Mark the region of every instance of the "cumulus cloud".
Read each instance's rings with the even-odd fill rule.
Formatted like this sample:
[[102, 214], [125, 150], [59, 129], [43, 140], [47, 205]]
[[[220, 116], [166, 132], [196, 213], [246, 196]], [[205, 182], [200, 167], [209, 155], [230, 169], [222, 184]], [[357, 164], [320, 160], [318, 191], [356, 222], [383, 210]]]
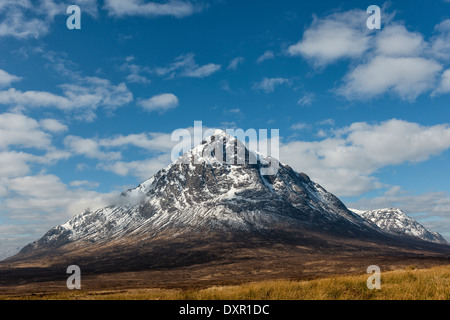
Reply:
[[445, 93], [450, 93], [450, 69], [447, 69], [442, 75], [438, 86], [434, 92], [433, 91], [433, 95]]
[[[143, 179], [147, 179], [154, 173], [166, 165], [170, 163], [170, 152], [177, 142], [171, 140], [171, 134], [167, 133], [149, 132], [136, 133], [138, 134], [120, 135], [101, 139], [95, 138], [86, 138], [75, 136], [69, 136], [64, 139], [64, 143], [70, 152], [91, 159], [99, 160], [96, 168], [109, 171], [121, 176], [130, 175]], [[122, 151], [129, 147], [133, 147], [145, 150], [151, 154], [151, 157], [143, 160], [127, 161], [122, 159]]]
[[[109, 205], [116, 194], [115, 192], [105, 193], [100, 193], [93, 191], [88, 191], [78, 186], [72, 188], [61, 181], [59, 177], [51, 174], [39, 174], [18, 177], [5, 180], [0, 180], [0, 184], [5, 188], [8, 196], [3, 199], [0, 214], [10, 222], [12, 227], [11, 232], [6, 233], [2, 232], [0, 236], [0, 242], [4, 244], [17, 245], [19, 241], [23, 245], [35, 240], [44, 234], [50, 228], [63, 223], [76, 214], [80, 213], [88, 208], [94, 210]], [[20, 221], [31, 221], [31, 223], [24, 224]]]
[[13, 81], [14, 82], [21, 80], [21, 77], [16, 76], [8, 73], [8, 72], [5, 71], [0, 69], [0, 87], [9, 87]]
[[435, 26], [435, 34], [431, 40], [431, 54], [437, 58], [446, 61], [450, 61], [450, 19], [448, 19], [443, 21], [439, 24]]
[[166, 154], [153, 158], [149, 159], [132, 161], [128, 162], [124, 161], [118, 161], [110, 163], [104, 163], [99, 166], [105, 170], [113, 172], [118, 175], [122, 176], [126, 176], [131, 175], [143, 180], [150, 178], [154, 174], [162, 168], [169, 164], [171, 160], [170, 154]]
[[[65, 129], [64, 125], [57, 121], [52, 119], [46, 119], [42, 121], [38, 121], [21, 114], [7, 113], [2, 113], [0, 117], [0, 197], [6, 189], [1, 185], [5, 178], [17, 177], [28, 174], [32, 171], [32, 167], [36, 165], [40, 166], [53, 164], [62, 159], [66, 159], [70, 157], [70, 153], [64, 150], [60, 150], [53, 145], [52, 140], [52, 134], [57, 130]], [[27, 149], [27, 151], [16, 151], [18, 148], [23, 149]]]
[[124, 135], [119, 135], [114, 137], [102, 139], [98, 142], [100, 146], [110, 148], [119, 147], [123, 147], [132, 146], [144, 149], [148, 151], [153, 151], [168, 152], [172, 149], [173, 145], [171, 142], [171, 135], [166, 133], [148, 132], [150, 133], [144, 133]]
[[362, 64], [351, 70], [344, 80], [345, 84], [337, 90], [338, 93], [350, 100], [357, 99], [367, 99], [390, 92], [398, 95], [401, 99], [413, 101], [420, 95], [432, 89], [442, 68], [440, 64], [432, 60], [418, 57], [397, 57], [377, 56], [365, 64]]
[[426, 44], [422, 34], [408, 31], [404, 25], [393, 25], [391, 26], [386, 26], [379, 34], [376, 39], [376, 52], [379, 54], [393, 56], [416, 56], [422, 54], [426, 46]]
[[43, 91], [27, 91], [23, 92], [14, 88], [10, 88], [9, 90], [0, 92], [0, 103], [7, 105], [17, 105], [33, 107], [56, 107], [62, 109], [67, 109], [72, 107], [73, 103], [67, 97], [56, 95], [52, 93]]
[[[64, 1], [58, 0], [51, 0], [29, 1], [28, 0], [14, 1], [4, 0], [0, 2], [0, 37], [13, 37], [18, 39], [39, 38], [49, 33], [51, 27], [57, 15], [66, 15], [66, 9], [68, 5]], [[96, 17], [98, 13], [97, 8], [97, 0], [75, 0], [71, 3], [81, 6], [84, 12], [93, 17]]]
[[147, 84], [151, 83], [151, 80], [144, 76], [137, 73], [130, 73], [126, 78], [128, 82], [132, 83]]
[[[70, 81], [57, 86], [58, 92], [30, 90], [21, 91], [15, 88], [0, 91], [0, 104], [8, 106], [16, 110], [24, 110], [34, 108], [52, 108], [64, 111], [78, 119], [82, 120], [91, 121], [95, 119], [97, 110], [101, 108], [105, 112], [110, 113], [116, 109], [131, 102], [134, 98], [132, 93], [124, 82], [116, 84], [107, 79], [95, 76], [85, 76], [77, 68], [77, 64], [68, 59], [65, 54], [52, 51], [44, 51], [36, 48], [36, 52], [40, 53], [44, 59], [50, 62], [44, 66]], [[140, 69], [135, 69], [140, 66], [129, 65], [121, 67], [133, 75], [139, 76]]]
[[20, 114], [8, 113], [0, 114], [0, 149], [5, 149], [11, 146], [17, 146], [29, 148], [49, 149], [51, 145], [51, 136], [42, 130], [41, 125], [36, 120]]
[[[403, 100], [413, 102], [420, 95], [429, 93], [433, 95], [447, 93], [446, 86], [446, 74], [441, 75], [444, 68], [443, 63], [450, 60], [449, 48], [450, 32], [450, 19], [442, 22], [436, 26], [434, 36], [427, 40], [421, 33], [409, 31], [402, 23], [393, 21], [393, 16], [385, 13], [386, 17], [382, 29], [376, 32], [369, 31], [365, 26], [366, 12], [359, 10], [351, 10], [343, 12], [336, 12], [320, 18], [314, 17], [313, 22], [304, 30], [302, 39], [297, 43], [288, 47], [287, 52], [292, 56], [300, 56], [311, 62], [314, 67], [322, 68], [332, 63], [346, 59], [351, 62], [349, 70], [343, 80], [343, 84], [334, 91], [349, 100], [366, 100], [390, 94]], [[441, 84], [437, 81], [442, 76]]]
[[367, 16], [364, 10], [354, 10], [350, 11], [335, 13], [323, 18], [319, 18], [315, 17], [310, 27], [306, 29], [301, 40], [297, 43], [288, 47], [287, 52], [293, 56], [301, 56], [309, 60], [316, 66], [324, 66], [341, 59], [358, 57], [370, 48], [370, 40], [365, 22]]
[[88, 120], [92, 120], [96, 117], [95, 112], [99, 107], [103, 107], [107, 111], [113, 110], [132, 101], [134, 97], [125, 84], [121, 83], [117, 85], [112, 84], [109, 80], [96, 77], [85, 77], [74, 83], [64, 84], [60, 86], [64, 94], [56, 94], [45, 91], [22, 91], [11, 88], [0, 92], [0, 104], [8, 105], [13, 107], [32, 108], [37, 108], [41, 107], [50, 108], [54, 108], [78, 114], [79, 117]]
[[29, 173], [30, 169], [29, 162], [34, 161], [34, 156], [30, 154], [22, 152], [10, 151], [2, 151], [0, 154], [0, 181], [4, 178], [21, 176]]
[[[48, 21], [44, 18], [37, 18], [27, 19], [25, 13], [24, 14], [25, 9], [32, 10], [31, 5], [29, 6], [9, 6], [3, 15], [0, 24], [0, 37], [13, 37], [22, 39], [27, 38], [38, 38], [48, 33], [49, 29], [49, 25]], [[26, 2], [21, 1], [22, 4]]]
[[95, 188], [99, 186], [99, 184], [98, 182], [94, 182], [85, 180], [76, 180], [69, 183], [69, 185], [73, 187], [81, 187], [83, 186], [87, 188]]
[[161, 113], [166, 111], [170, 109], [176, 108], [178, 106], [179, 102], [178, 98], [173, 94], [171, 93], [164, 93], [162, 94], [156, 95], [148, 99], [139, 101], [138, 103], [144, 110], [149, 111], [158, 111]]
[[115, 160], [121, 158], [120, 152], [110, 152], [102, 151], [97, 141], [93, 139], [79, 137], [77, 136], [69, 135], [64, 139], [64, 143], [69, 150], [73, 153], [87, 157], [92, 159], [107, 160]]
[[294, 141], [280, 144], [280, 160], [288, 164], [298, 171], [306, 172], [311, 178], [324, 186], [330, 191], [339, 196], [357, 196], [374, 189], [384, 186], [373, 174], [379, 169], [391, 165], [399, 165], [403, 163], [424, 161], [445, 151], [450, 148], [450, 126], [447, 124], [431, 126], [422, 126], [416, 123], [393, 119], [377, 124], [369, 124], [364, 122], [356, 123], [344, 128], [334, 130], [334, 133], [314, 142], [304, 141]]
[[43, 119], [39, 121], [41, 126], [43, 129], [53, 133], [58, 133], [63, 132], [68, 130], [68, 127], [60, 121], [55, 119]]
[[152, 72], [151, 71], [148, 67], [143, 66], [133, 63], [130, 62], [134, 60], [134, 56], [130, 56], [126, 58], [126, 62], [122, 65], [120, 66], [120, 70], [124, 71], [129, 73], [126, 77], [127, 81], [131, 83], [146, 84], [152, 83], [151, 82], [151, 80], [144, 74], [148, 74]]
[[89, 105], [102, 106], [113, 109], [133, 101], [133, 96], [125, 84], [121, 83], [117, 85], [112, 84], [109, 80], [97, 77], [83, 77], [84, 84], [67, 84], [61, 85], [65, 96], [69, 98], [72, 103], [72, 108], [78, 105], [85, 106]]
[[75, 0], [74, 3], [82, 8], [83, 13], [86, 13], [92, 17], [96, 18], [98, 15], [98, 7], [97, 0]]

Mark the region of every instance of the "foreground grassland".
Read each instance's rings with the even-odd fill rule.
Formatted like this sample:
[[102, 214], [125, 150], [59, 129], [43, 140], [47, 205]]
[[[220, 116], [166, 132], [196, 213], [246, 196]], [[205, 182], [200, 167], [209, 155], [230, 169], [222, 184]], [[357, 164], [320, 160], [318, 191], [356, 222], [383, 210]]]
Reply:
[[37, 293], [18, 297], [6, 296], [0, 296], [0, 299], [56, 299], [135, 300], [145, 299], [150, 300], [178, 300], [182, 299], [193, 300], [218, 300], [222, 299], [239, 300], [334, 300], [338, 299], [345, 300], [367, 300], [372, 299], [395, 300], [450, 300], [450, 266], [425, 269], [417, 269], [410, 267], [403, 270], [381, 273], [381, 290], [369, 290], [365, 284], [369, 274], [359, 275], [350, 275], [306, 281], [295, 281], [281, 280], [250, 283], [234, 286], [217, 286], [204, 289], [181, 290], [151, 289], [135, 289], [88, 292], [83, 290], [41, 294]]

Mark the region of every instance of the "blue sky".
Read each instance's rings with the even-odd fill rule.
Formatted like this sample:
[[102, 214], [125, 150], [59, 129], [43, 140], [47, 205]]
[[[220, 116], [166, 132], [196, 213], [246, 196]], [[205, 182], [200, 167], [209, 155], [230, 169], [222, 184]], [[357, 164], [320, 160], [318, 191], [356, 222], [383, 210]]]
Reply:
[[[82, 0], [65, 3], [61, 1], [0, 0], [0, 251], [23, 245], [38, 238], [51, 227], [64, 222], [85, 208], [101, 207], [121, 191], [136, 185], [170, 162], [171, 133], [178, 128], [191, 128], [195, 121], [202, 121], [204, 128], [280, 129], [280, 160], [309, 176], [338, 196], [350, 207], [369, 209], [396, 206], [450, 240], [450, 185], [449, 181], [450, 131], [450, 1], [438, 0], [424, 5], [422, 1], [393, 1], [376, 3], [372, 1], [154, 1]], [[367, 7], [374, 4], [382, 8], [382, 30], [370, 30], [366, 27]], [[81, 30], [68, 30], [66, 7], [75, 3], [81, 8]]]

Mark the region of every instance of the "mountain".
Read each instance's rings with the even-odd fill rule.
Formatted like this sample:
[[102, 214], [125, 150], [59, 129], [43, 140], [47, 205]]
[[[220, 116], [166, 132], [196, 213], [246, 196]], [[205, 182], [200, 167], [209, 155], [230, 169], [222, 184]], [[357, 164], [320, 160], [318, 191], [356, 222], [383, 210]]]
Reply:
[[405, 235], [418, 238], [427, 241], [439, 243], [447, 243], [445, 239], [438, 233], [427, 229], [421, 224], [405, 214], [405, 212], [398, 208], [386, 208], [384, 209], [380, 209], [365, 211], [349, 209], [363, 218], [373, 223], [383, 230], [384, 230], [392, 234], [401, 235]]
[[[188, 233], [260, 232], [285, 228], [301, 223], [317, 227], [322, 226], [330, 228], [341, 224], [346, 225], [339, 232], [374, 231], [375, 227], [347, 208], [340, 200], [313, 181], [305, 174], [296, 172], [287, 165], [280, 163], [277, 175], [270, 176], [260, 173], [272, 162], [278, 161], [268, 156], [249, 152], [241, 142], [218, 129], [213, 135], [144, 182], [135, 188], [122, 193], [116, 204], [94, 211], [83, 212], [66, 223], [51, 229], [39, 240], [25, 247], [20, 253], [31, 252], [38, 249], [56, 247], [75, 242], [90, 243], [101, 243], [127, 238], [146, 240], [163, 236], [178, 236]], [[245, 151], [246, 159], [238, 159], [239, 153], [235, 151], [231, 163], [226, 163], [226, 147], [230, 145]], [[224, 150], [222, 160], [215, 156], [214, 150]]]
[[[432, 256], [449, 256], [450, 247], [384, 231], [371, 221], [349, 210], [338, 198], [310, 179], [306, 174], [296, 172], [289, 166], [269, 156], [250, 151], [237, 139], [218, 129], [209, 137], [135, 188], [123, 192], [112, 205], [98, 210], [82, 212], [63, 224], [52, 228], [40, 239], [27, 245], [16, 255], [5, 260], [6, 275], [19, 273], [25, 280], [30, 277], [24, 266], [30, 266], [35, 278], [37, 270], [47, 276], [51, 270], [58, 273], [70, 264], [81, 265], [84, 273], [102, 273], [138, 270], [170, 270], [198, 266], [204, 267], [204, 278], [219, 273], [221, 278], [226, 267], [232, 275], [241, 270], [245, 279], [262, 268], [261, 275], [292, 274], [294, 269], [304, 275], [308, 272], [331, 272], [337, 264], [345, 262], [349, 271], [359, 264], [372, 263], [374, 254], [378, 262], [385, 256], [395, 260], [399, 257]], [[181, 281], [185, 281], [186, 273], [182, 273]]]

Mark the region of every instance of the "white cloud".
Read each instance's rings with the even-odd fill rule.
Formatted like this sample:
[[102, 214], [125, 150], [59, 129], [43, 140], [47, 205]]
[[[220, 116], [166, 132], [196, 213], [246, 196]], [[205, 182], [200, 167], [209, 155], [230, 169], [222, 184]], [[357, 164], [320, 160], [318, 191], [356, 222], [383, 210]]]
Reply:
[[150, 159], [133, 161], [129, 162], [121, 161], [110, 163], [101, 164], [100, 167], [107, 171], [111, 171], [120, 176], [125, 176], [132, 175], [142, 180], [148, 179], [159, 170], [167, 165], [171, 163], [171, 158], [169, 153]]
[[152, 81], [142, 74], [145, 73], [149, 73], [152, 71], [147, 67], [141, 66], [130, 62], [134, 60], [134, 56], [130, 56], [126, 58], [126, 62], [121, 66], [120, 67], [121, 70], [129, 73], [126, 78], [128, 82], [132, 83], [147, 84], [152, 83], [150, 82]]
[[[52, 24], [56, 16], [61, 15], [66, 15], [67, 4], [60, 0], [44, 0], [36, 1], [22, 0], [16, 1], [2, 0], [0, 3], [0, 37], [14, 37], [20, 39], [35, 38], [39, 38], [49, 33]], [[97, 0], [75, 0], [71, 3], [81, 6], [83, 12], [88, 14], [93, 17], [97, 17]]]
[[25, 16], [23, 12], [23, 8], [17, 7], [10, 7], [6, 12], [1, 20], [0, 25], [0, 37], [9, 37], [9, 36], [17, 38], [38, 38], [48, 33], [49, 29], [48, 22], [44, 19], [40, 19], [36, 18], [28, 19]]
[[402, 25], [394, 25], [390, 26], [385, 26], [376, 38], [376, 52], [381, 55], [398, 56], [405, 56], [410, 57], [422, 54], [426, 46], [423, 36], [420, 33], [410, 32]]
[[439, 93], [450, 93], [450, 69], [448, 69], [442, 74], [440, 82], [438, 86], [432, 95], [435, 95]]
[[121, 83], [117, 85], [113, 85], [109, 80], [97, 77], [86, 77], [82, 79], [84, 83], [82, 84], [67, 84], [61, 85], [65, 95], [71, 99], [72, 103], [72, 107], [76, 107], [76, 105], [86, 106], [94, 104], [95, 105], [102, 106], [113, 109], [133, 101], [133, 95], [128, 89], [125, 83]]
[[29, 173], [30, 169], [28, 162], [33, 161], [33, 156], [29, 154], [22, 152], [8, 151], [0, 152], [0, 177], [4, 178], [21, 176]]
[[98, 7], [97, 0], [74, 0], [74, 3], [80, 7], [81, 8], [83, 13], [86, 13], [95, 18], [98, 16]]
[[5, 71], [0, 69], [0, 87], [9, 87], [13, 81], [14, 82], [21, 80], [22, 78], [8, 73], [8, 72]]
[[26, 197], [25, 199], [30, 197], [37, 198], [45, 197], [43, 198], [50, 198], [61, 193], [60, 187], [61, 187], [60, 179], [56, 176], [52, 175], [40, 175], [38, 176], [27, 176], [15, 178], [8, 181], [8, 189], [17, 193], [17, 195]]
[[446, 124], [426, 127], [415, 123], [393, 119], [379, 124], [355, 123], [345, 128], [334, 131], [334, 135], [326, 137], [321, 140], [312, 142], [300, 141], [293, 141], [280, 145], [280, 160], [292, 166], [295, 170], [302, 171], [311, 176], [311, 178], [339, 196], [357, 196], [363, 193], [384, 186], [373, 175], [378, 169], [391, 165], [399, 165], [403, 163], [424, 161], [450, 148], [450, 126]]
[[401, 120], [393, 119], [377, 125], [370, 125], [366, 123], [354, 123], [341, 131], [343, 135], [346, 135], [346, 141], [352, 145], [364, 150], [364, 157], [367, 157], [368, 165], [373, 168], [389, 165], [400, 164], [406, 162], [417, 162], [426, 160], [450, 148], [450, 127], [448, 124], [429, 126], [422, 126], [418, 124]]
[[267, 93], [270, 93], [274, 91], [276, 87], [285, 84], [289, 83], [289, 80], [284, 78], [279, 77], [271, 78], [264, 77], [260, 82], [254, 84], [253, 88], [259, 90], [261, 90]]
[[[434, 95], [448, 93], [447, 73], [441, 74], [443, 67], [440, 61], [450, 61], [450, 19], [443, 21], [435, 27], [435, 35], [427, 42], [421, 33], [409, 31], [402, 23], [392, 22], [393, 15], [385, 14], [384, 27], [376, 32], [370, 32], [365, 26], [366, 12], [359, 10], [333, 13], [322, 18], [314, 17], [312, 24], [304, 31], [302, 40], [288, 48], [288, 53], [293, 56], [300, 56], [312, 62], [315, 67], [322, 67], [345, 58], [352, 60], [352, 67], [343, 79], [343, 84], [334, 91], [349, 100], [366, 100], [390, 94], [404, 100], [412, 102], [420, 95], [428, 93]], [[441, 76], [441, 83], [437, 82]], [[303, 100], [298, 101], [302, 104]]]
[[171, 134], [161, 133], [140, 133], [138, 134], [120, 135], [110, 138], [102, 139], [98, 142], [100, 146], [108, 148], [132, 146], [138, 147], [149, 151], [170, 152], [175, 143], [171, 142]]
[[261, 63], [267, 60], [273, 59], [275, 58], [275, 54], [270, 50], [266, 50], [256, 61], [257, 63]]
[[155, 17], [160, 16], [172, 16], [178, 18], [189, 16], [201, 10], [201, 8], [188, 1], [174, 0], [170, 0], [164, 3], [152, 2], [154, 1], [146, 2], [142, 0], [130, 0], [126, 1], [118, 0], [105, 0], [105, 8], [109, 13], [109, 15], [120, 17], [133, 16]]
[[158, 75], [164, 76], [168, 76], [169, 80], [178, 77], [184, 77], [203, 78], [211, 75], [221, 69], [221, 65], [212, 63], [200, 66], [196, 63], [194, 57], [196, 56], [192, 53], [188, 53], [190, 54], [181, 55], [175, 59], [175, 61], [167, 67], [161, 68], [156, 68], [155, 71]]
[[60, 85], [63, 91], [63, 95], [59, 95], [45, 91], [22, 91], [11, 88], [0, 92], [0, 104], [9, 105], [14, 107], [31, 108], [43, 107], [60, 109], [66, 111], [75, 112], [81, 118], [92, 121], [95, 117], [95, 112], [98, 107], [102, 107], [109, 111], [128, 103], [133, 100], [133, 96], [124, 83], [118, 85], [114, 85], [108, 80], [96, 77], [85, 77], [79, 80], [83, 85], [77, 83]]
[[182, 75], [186, 77], [203, 78], [208, 76], [220, 70], [221, 66], [217, 64], [211, 63], [192, 69], [185, 70], [182, 74]]
[[344, 85], [337, 90], [338, 94], [343, 96], [350, 100], [359, 99], [369, 99], [383, 94], [387, 92], [391, 92], [397, 95], [403, 100], [414, 101], [419, 95], [428, 91], [435, 85], [437, 77], [442, 68], [440, 64], [432, 60], [418, 57], [397, 57], [377, 56], [365, 64], [359, 65], [351, 71], [346, 77]]
[[120, 152], [107, 152], [100, 150], [99, 142], [93, 139], [79, 137], [77, 136], [69, 135], [64, 139], [64, 143], [69, 150], [74, 153], [85, 156], [89, 158], [103, 160], [116, 160], [122, 157]]
[[41, 91], [27, 91], [23, 92], [14, 88], [11, 88], [6, 91], [0, 91], [0, 103], [8, 105], [16, 105], [34, 107], [54, 107], [62, 109], [68, 109], [73, 107], [73, 103], [66, 97], [56, 95], [49, 92]]
[[139, 74], [130, 73], [126, 78], [128, 82], [132, 83], [147, 84], [151, 83], [151, 80], [146, 77]]
[[[0, 194], [6, 189], [2, 185], [3, 179], [21, 176], [31, 172], [32, 165], [50, 165], [60, 160], [69, 158], [70, 154], [66, 151], [57, 149], [52, 143], [52, 137], [49, 132], [55, 132], [48, 129], [61, 129], [61, 123], [52, 121], [54, 119], [47, 119], [43, 121], [37, 121], [24, 115], [11, 113], [4, 113], [0, 115]], [[13, 148], [25, 148], [37, 150], [40, 155], [19, 151], [12, 150]]]
[[345, 12], [335, 13], [320, 19], [315, 16], [311, 25], [303, 34], [303, 38], [296, 44], [289, 47], [287, 51], [291, 56], [302, 56], [311, 61], [317, 66], [323, 66], [340, 59], [360, 57], [370, 46], [370, 40], [366, 26], [367, 13], [361, 10], [354, 10]]
[[335, 120], [330, 118], [326, 119], [325, 119], [321, 121], [317, 122], [317, 124], [321, 125], [325, 125], [334, 126], [335, 124]]
[[156, 95], [148, 99], [139, 101], [138, 104], [147, 111], [155, 111], [164, 112], [170, 109], [176, 108], [178, 106], [179, 102], [178, 98], [173, 94], [171, 93], [164, 93], [162, 94]]
[[58, 76], [63, 76], [69, 79], [82, 80], [80, 73], [77, 69], [78, 68], [77, 64], [67, 58], [67, 54], [62, 52], [56, 52], [51, 50], [49, 51], [43, 51], [42, 48], [36, 48], [35, 51], [41, 54], [42, 57], [50, 63], [45, 64], [46, 68], [54, 70]]
[[99, 183], [97, 182], [93, 182], [85, 180], [76, 180], [69, 183], [69, 185], [73, 187], [81, 187], [83, 186], [87, 188], [95, 188], [99, 186]]
[[6, 149], [10, 146], [18, 146], [28, 148], [50, 149], [51, 144], [51, 136], [42, 130], [40, 124], [35, 120], [20, 114], [8, 113], [0, 114], [0, 148]]
[[446, 61], [450, 60], [450, 19], [448, 19], [443, 21], [439, 24], [435, 26], [435, 36], [431, 40], [431, 54], [435, 56], [436, 58], [441, 59]]
[[[98, 168], [108, 170], [123, 176], [129, 170], [135, 172], [147, 172], [144, 167], [144, 163], [151, 163], [156, 159], [166, 159], [170, 159], [170, 152], [177, 142], [171, 140], [171, 134], [154, 132], [143, 132], [143, 133], [124, 135], [118, 135], [113, 137], [101, 139], [93, 138], [86, 138], [69, 135], [64, 139], [64, 143], [68, 150], [74, 154], [81, 155], [91, 159], [99, 159]], [[131, 146], [143, 149], [157, 155], [156, 158], [129, 162], [123, 161], [119, 161], [122, 157], [122, 150]], [[157, 167], [152, 165], [151, 168], [155, 169]], [[158, 164], [162, 162], [158, 160]], [[138, 174], [134, 175], [142, 177]]]
[[58, 120], [54, 119], [44, 119], [39, 121], [42, 128], [53, 133], [58, 133], [63, 132], [68, 130], [68, 127], [62, 123]]
[[[72, 217], [88, 208], [94, 210], [109, 205], [116, 193], [114, 192], [104, 194], [92, 191], [87, 191], [79, 187], [72, 189], [61, 181], [57, 176], [49, 174], [39, 174], [7, 179], [6, 181], [0, 181], [7, 190], [7, 198], [2, 199], [2, 206], [0, 213], [3, 218], [7, 218], [10, 222], [11, 229], [8, 233], [2, 232], [0, 238], [0, 243], [13, 243], [23, 245], [39, 238], [45, 232], [56, 225], [62, 224]], [[28, 221], [24, 225], [23, 221]]]
[[246, 60], [242, 57], [237, 57], [233, 59], [232, 59], [229, 64], [227, 68], [228, 69], [232, 70], [236, 70], [239, 65], [242, 64]]

